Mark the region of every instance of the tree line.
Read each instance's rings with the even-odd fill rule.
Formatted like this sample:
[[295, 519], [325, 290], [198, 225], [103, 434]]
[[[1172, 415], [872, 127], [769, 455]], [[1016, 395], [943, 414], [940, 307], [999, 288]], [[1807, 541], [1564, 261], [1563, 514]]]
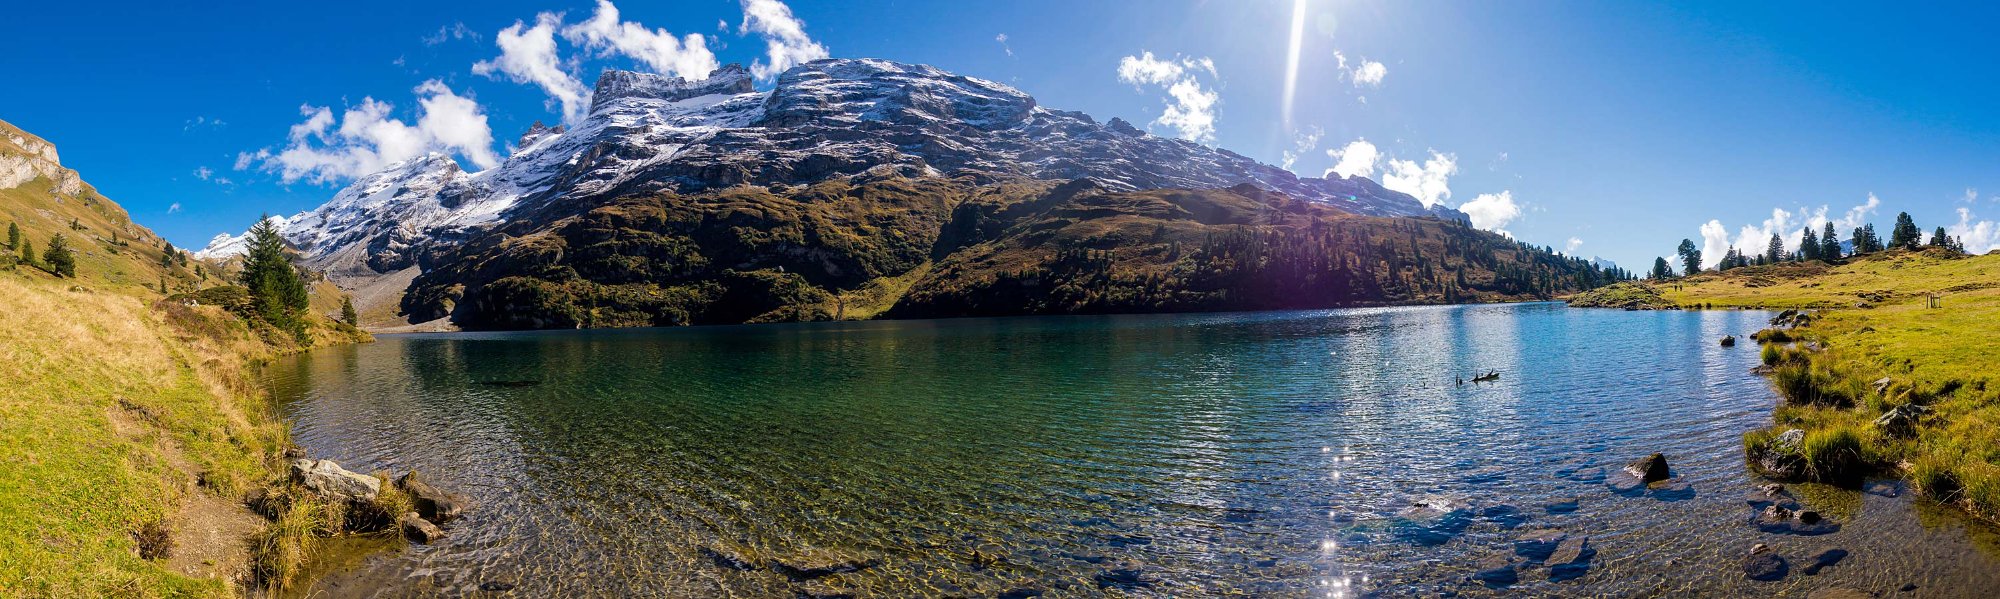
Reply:
[[[1731, 246], [1717, 263], [1715, 270], [1723, 271], [1746, 266], [1775, 264], [1783, 262], [1836, 262], [1844, 258], [1895, 249], [1916, 250], [1931, 246], [1964, 254], [1965, 248], [1960, 238], [1949, 235], [1943, 227], [1936, 227], [1927, 240], [1908, 212], [1900, 212], [1886, 242], [1880, 236], [1871, 222], [1850, 230], [1848, 244], [1842, 243], [1833, 223], [1827, 222], [1817, 234], [1811, 226], [1803, 227], [1799, 249], [1788, 251], [1782, 235], [1774, 233], [1761, 253], [1752, 254]], [[1704, 251], [1691, 239], [1683, 239], [1675, 251], [1681, 277], [1703, 272]], [[1674, 265], [1665, 257], [1658, 257], [1648, 275], [1651, 280], [1665, 280], [1676, 276]]]

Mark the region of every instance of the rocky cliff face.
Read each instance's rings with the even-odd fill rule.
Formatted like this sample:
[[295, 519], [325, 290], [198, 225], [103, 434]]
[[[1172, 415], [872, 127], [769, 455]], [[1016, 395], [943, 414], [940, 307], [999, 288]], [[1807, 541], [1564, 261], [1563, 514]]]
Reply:
[[[569, 130], [541, 128], [529, 131], [500, 167], [467, 174], [444, 156], [424, 156], [358, 180], [321, 208], [283, 220], [282, 234], [301, 249], [309, 264], [341, 279], [365, 278], [418, 266], [430, 272], [467, 257], [467, 243], [481, 236], [532, 231], [629, 196], [701, 193], [749, 185], [782, 194], [825, 182], [890, 175], [967, 181], [976, 186], [996, 182], [1089, 180], [1109, 191], [1217, 188], [1245, 184], [1358, 215], [1465, 217], [1445, 207], [1430, 211], [1414, 199], [1364, 178], [1306, 179], [1226, 150], [1150, 135], [1117, 119], [1102, 123], [1082, 113], [1050, 109], [1012, 87], [919, 65], [859, 59], [815, 61], [786, 71], [769, 91], [755, 91], [742, 66], [728, 65], [699, 81], [612, 70], [599, 77], [588, 116]], [[234, 237], [219, 237], [204, 254], [219, 258], [241, 250]]]
[[51, 183], [51, 192], [66, 196], [77, 196], [83, 192], [82, 181], [76, 172], [61, 165], [55, 146], [43, 139], [9, 128], [0, 137], [7, 144], [0, 147], [0, 189], [9, 189], [19, 187], [39, 178], [47, 178]]

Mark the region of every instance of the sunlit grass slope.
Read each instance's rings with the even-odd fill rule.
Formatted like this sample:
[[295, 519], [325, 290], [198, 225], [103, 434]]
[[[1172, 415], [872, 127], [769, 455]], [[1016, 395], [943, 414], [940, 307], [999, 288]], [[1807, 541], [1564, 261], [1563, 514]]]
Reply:
[[[1857, 463], [1906, 475], [1923, 494], [1967, 509], [1987, 519], [2000, 520], [2000, 387], [1993, 378], [2000, 375], [2000, 255], [1955, 257], [1938, 249], [1919, 252], [1898, 251], [1862, 257], [1837, 266], [1818, 264], [1746, 268], [1690, 278], [1679, 291], [1661, 285], [1665, 297], [1682, 305], [1757, 306], [1772, 308], [1826, 308], [1796, 334], [1798, 347], [1766, 351], [1766, 360], [1774, 363], [1773, 380], [1787, 399], [1770, 434], [1797, 427], [1807, 431], [1808, 441], [1858, 437]], [[1906, 404], [1928, 410], [1908, 436], [1874, 423], [1884, 414]], [[1753, 446], [1763, 442], [1761, 433], [1746, 441]], [[1878, 392], [1876, 382], [1885, 377], [1889, 383]]]

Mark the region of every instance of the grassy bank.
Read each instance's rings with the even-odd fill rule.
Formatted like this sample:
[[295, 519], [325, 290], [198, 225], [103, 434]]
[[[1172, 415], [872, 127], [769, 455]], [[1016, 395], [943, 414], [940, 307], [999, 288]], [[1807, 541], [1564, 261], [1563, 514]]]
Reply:
[[[1843, 265], [1799, 264], [1744, 268], [1687, 278], [1678, 290], [1660, 285], [1662, 297], [1679, 305], [1816, 309], [1809, 323], [1778, 335], [1763, 351], [1774, 383], [1785, 399], [1771, 428], [1746, 435], [1746, 446], [1753, 454], [1774, 449], [1797, 457], [1802, 477], [1825, 479], [1851, 477], [1863, 471], [1905, 475], [1923, 495], [1961, 507], [1985, 519], [2000, 521], [2000, 386], [1992, 379], [2000, 373], [2000, 255], [1959, 257], [1933, 250], [1922, 252], [1891, 252], [1852, 259]], [[1793, 428], [1804, 432], [1801, 443], [1782, 442], [1778, 436]], [[1908, 416], [1909, 427], [1901, 427], [1891, 412]]]
[[338, 332], [316, 328], [312, 342], [271, 344], [241, 318], [215, 307], [190, 307], [139, 289], [53, 277], [31, 268], [0, 270], [0, 411], [0, 498], [0, 580], [0, 596], [117, 596], [162, 597], [232, 595], [233, 561], [248, 560], [241, 543], [208, 542], [191, 527], [230, 528], [229, 522], [243, 523], [242, 496], [274, 479], [285, 431], [249, 375], [254, 362], [316, 343], [352, 339]]

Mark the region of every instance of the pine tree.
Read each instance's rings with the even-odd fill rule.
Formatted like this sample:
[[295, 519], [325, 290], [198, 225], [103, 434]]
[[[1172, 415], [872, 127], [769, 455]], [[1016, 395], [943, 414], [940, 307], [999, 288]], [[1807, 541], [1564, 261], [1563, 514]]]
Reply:
[[342, 311], [341, 318], [343, 322], [351, 326], [358, 326], [358, 315], [352, 304], [351, 297], [343, 297]]
[[1892, 248], [1917, 249], [1922, 239], [1920, 229], [1914, 224], [1913, 220], [1907, 212], [1900, 212], [1894, 225], [1888, 247]]
[[1653, 280], [1660, 281], [1666, 280], [1672, 278], [1673, 274], [1672, 268], [1665, 257], [1657, 257], [1650, 275]]
[[1943, 227], [1937, 227], [1934, 231], [1927, 245], [1934, 247], [1941, 247], [1948, 248], [1951, 244], [1951, 239]]
[[37, 263], [34, 247], [31, 241], [24, 237], [19, 247], [21, 256], [21, 262], [25, 264], [33, 265]]
[[1691, 239], [1684, 239], [1677, 248], [1677, 253], [1683, 264], [1684, 274], [1691, 276], [1700, 272], [1701, 266], [1702, 253]]
[[241, 274], [241, 282], [249, 290], [256, 313], [274, 326], [302, 335], [304, 331], [299, 315], [307, 306], [308, 298], [304, 284], [285, 252], [284, 243], [267, 215], [249, 230], [244, 268]]
[[1761, 257], [1766, 264], [1775, 264], [1784, 260], [1786, 256], [1783, 238], [1777, 233], [1773, 233], [1767, 246], [1766, 253]]
[[1833, 223], [1829, 221], [1824, 226], [1823, 234], [1820, 241], [1821, 247], [1818, 258], [1825, 261], [1832, 261], [1839, 260], [1842, 256], [1842, 249]]
[[1800, 244], [1799, 256], [1802, 261], [1808, 261], [1819, 260], [1821, 247], [1818, 237], [1812, 228], [1809, 226], [1803, 229], [1802, 236], [1802, 240]]
[[50, 239], [44, 254], [44, 259], [48, 266], [50, 271], [58, 276], [72, 278], [76, 276], [75, 263], [74, 258], [63, 235], [59, 234]]
[[18, 250], [21, 246], [21, 234], [19, 229], [17, 223], [10, 222], [8, 230], [8, 246], [10, 250]]

